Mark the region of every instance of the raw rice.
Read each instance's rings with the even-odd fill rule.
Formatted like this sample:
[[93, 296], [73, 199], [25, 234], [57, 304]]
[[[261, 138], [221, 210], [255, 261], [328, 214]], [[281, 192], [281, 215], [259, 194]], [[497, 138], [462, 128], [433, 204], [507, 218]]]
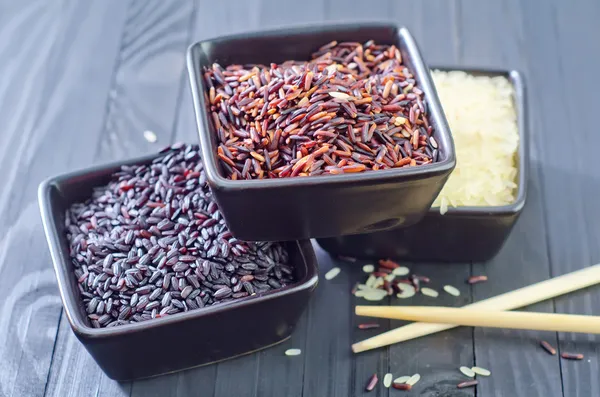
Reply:
[[375, 276], [371, 275], [370, 275], [365, 284], [367, 287], [372, 288], [374, 286], [377, 279]]
[[372, 289], [367, 291], [366, 291], [363, 297], [365, 300], [370, 301], [379, 301], [386, 297], [387, 296], [387, 292], [383, 290], [379, 289]]
[[397, 283], [397, 287], [402, 291], [396, 295], [398, 298], [403, 299], [409, 298], [415, 295], [416, 294], [416, 290], [414, 286], [407, 284], [401, 283]]
[[411, 377], [412, 376], [402, 376], [395, 379], [394, 379], [393, 383], [400, 384], [406, 383]]
[[414, 386], [421, 378], [420, 374], [417, 373], [410, 377], [406, 382], [406, 384], [411, 385], [409, 386]]
[[375, 387], [378, 381], [378, 379], [377, 374], [373, 374], [369, 379], [365, 388], [366, 391], [372, 391]]
[[563, 359], [574, 360], [583, 360], [584, 356], [583, 354], [579, 353], [569, 353], [565, 352], [560, 354]]
[[459, 369], [461, 373], [468, 377], [472, 377], [471, 378], [475, 377], [476, 374], [475, 373], [471, 368], [465, 366], [461, 366]]
[[458, 384], [457, 387], [458, 388], [460, 389], [470, 387], [476, 386], [478, 383], [478, 381], [476, 380], [472, 380], [470, 381], [466, 381]]
[[549, 344], [549, 343], [545, 341], [541, 341], [540, 344], [548, 353], [552, 355], [556, 355], [556, 349]]
[[338, 267], [333, 267], [335, 268], [330, 269], [324, 276], [326, 280], [331, 280], [337, 276], [340, 272], [342, 270]]
[[293, 268], [287, 264], [289, 257], [283, 245], [269, 242], [243, 242], [232, 236], [207, 184], [197, 145], [175, 144], [162, 150], [158, 156], [146, 164], [123, 165], [111, 175], [106, 185], [95, 187], [84, 202], [73, 203], [65, 213], [64, 233], [69, 244], [69, 252], [78, 291], [90, 325], [95, 328], [113, 327], [155, 319], [264, 293], [284, 287], [293, 281]]
[[402, 383], [393, 383], [392, 386], [394, 389], [407, 391], [411, 390], [412, 386], [408, 384]]
[[446, 285], [443, 287], [444, 291], [445, 291], [449, 294], [456, 297], [460, 296], [460, 290], [459, 290], [455, 287], [450, 285]]
[[393, 269], [392, 274], [396, 275], [397, 276], [404, 276], [409, 274], [410, 272], [409, 268], [402, 266]]
[[[377, 44], [370, 40], [365, 43], [348, 42], [326, 45], [313, 54], [310, 62], [287, 61], [280, 64], [260, 65], [229, 65], [224, 68], [216, 63], [204, 69], [205, 97], [218, 147], [216, 151], [224, 176], [231, 179], [257, 179], [329, 175], [418, 166], [437, 162], [438, 150], [429, 138], [436, 133], [429, 120], [428, 101], [408, 66], [404, 64], [400, 50], [393, 45]], [[350, 68], [352, 62], [358, 68]]]
[[426, 287], [421, 288], [421, 294], [431, 297], [436, 298], [440, 295], [439, 294], [436, 290]]
[[145, 130], [143, 133], [144, 138], [148, 141], [148, 142], [153, 143], [157, 142], [157, 136], [153, 131], [149, 130]]
[[359, 324], [358, 327], [359, 329], [364, 330], [378, 328], [380, 327], [380, 324], [376, 323], [361, 323], [363, 324]]
[[439, 208], [443, 215], [449, 207], [472, 206], [500, 206], [509, 204], [515, 201], [517, 169], [515, 158], [519, 143], [516, 115], [513, 101], [514, 91], [508, 79], [504, 77], [474, 76], [461, 71], [432, 71], [432, 76], [452, 133], [456, 151], [457, 162], [456, 167], [432, 206]]
[[384, 280], [388, 282], [392, 282], [395, 279], [396, 275], [392, 273], [385, 276]]
[[375, 270], [374, 265], [370, 264], [367, 264], [362, 267], [363, 272], [371, 274], [369, 273], [371, 273]]
[[383, 379], [383, 383], [386, 388], [388, 388], [391, 386], [393, 378], [393, 376], [391, 373], [387, 373], [384, 377]]
[[301, 349], [292, 348], [285, 351], [285, 355], [288, 356], [297, 356], [301, 354]]
[[472, 367], [471, 369], [475, 374], [483, 376], [490, 376], [491, 374], [492, 373], [488, 370], [487, 369], [475, 366], [476, 367]]

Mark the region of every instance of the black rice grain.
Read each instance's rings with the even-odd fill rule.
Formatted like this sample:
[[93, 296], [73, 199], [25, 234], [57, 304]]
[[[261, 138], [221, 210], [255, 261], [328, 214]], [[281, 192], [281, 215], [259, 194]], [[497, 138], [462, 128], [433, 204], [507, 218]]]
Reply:
[[114, 173], [108, 185], [96, 188], [86, 202], [73, 204], [66, 214], [65, 232], [70, 245], [70, 254], [83, 305], [93, 327], [109, 327], [152, 319], [263, 293], [289, 285], [293, 280], [292, 268], [287, 265], [288, 254], [282, 245], [269, 242], [243, 242], [232, 237], [206, 183], [202, 164], [199, 158], [197, 145], [173, 145], [148, 165], [122, 166], [120, 170]]

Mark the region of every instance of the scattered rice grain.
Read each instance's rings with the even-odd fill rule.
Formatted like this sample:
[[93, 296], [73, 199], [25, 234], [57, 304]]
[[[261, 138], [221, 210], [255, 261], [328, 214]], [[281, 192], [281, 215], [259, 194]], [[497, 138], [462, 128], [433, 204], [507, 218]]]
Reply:
[[398, 384], [406, 383], [411, 377], [412, 376], [402, 376], [393, 380], [393, 383]]
[[365, 388], [367, 392], [368, 391], [372, 391], [375, 387], [378, 381], [378, 379], [377, 374], [373, 374], [369, 379]]
[[148, 142], [153, 143], [157, 142], [157, 136], [153, 131], [149, 130], [145, 130], [143, 133], [144, 138], [148, 141]]
[[409, 274], [410, 273], [410, 269], [406, 267], [402, 266], [395, 268], [392, 271], [393, 274], [397, 276], [404, 276]]
[[375, 276], [372, 275], [371, 274], [365, 283], [366, 286], [370, 288], [373, 288], [377, 279]]
[[367, 264], [362, 267], [363, 272], [370, 274], [370, 273], [374, 272], [375, 268], [374, 265], [370, 264]]
[[565, 352], [560, 354], [563, 359], [574, 360], [582, 360], [584, 359], [584, 355], [579, 353], [569, 353]]
[[467, 283], [470, 284], [474, 284], [484, 282], [488, 280], [488, 277], [484, 275], [481, 275], [477, 276], [472, 276], [468, 278]]
[[478, 383], [478, 381], [476, 380], [470, 380], [472, 381], [467, 381], [459, 383], [456, 387], [460, 389], [464, 388], [476, 386]]
[[394, 389], [408, 391], [412, 389], [412, 385], [411, 385], [404, 383], [394, 383], [396, 382], [392, 383], [392, 386]]
[[424, 295], [431, 297], [436, 298], [440, 295], [439, 294], [436, 290], [426, 287], [422, 287], [421, 289], [421, 293]]
[[365, 300], [370, 301], [379, 301], [383, 299], [387, 296], [387, 291], [386, 291], [379, 289], [370, 289], [372, 290], [367, 290], [363, 297]]
[[380, 327], [380, 324], [376, 323], [364, 323], [358, 325], [358, 328], [362, 330], [378, 328]]
[[465, 366], [461, 366], [459, 369], [461, 373], [463, 373], [465, 376], [473, 378], [476, 375], [474, 371], [470, 368]]
[[420, 374], [417, 373], [417, 374], [412, 375], [406, 382], [406, 384], [411, 385], [409, 386], [414, 386], [421, 378]]
[[416, 294], [416, 290], [414, 286], [413, 286], [409, 284], [399, 283], [398, 282], [397, 287], [402, 291], [396, 295], [398, 298], [403, 299], [409, 298], [415, 295]]
[[491, 374], [491, 372], [484, 368], [475, 366], [470, 369], [475, 373], [475, 374], [483, 376], [490, 376]]
[[445, 292], [446, 292], [451, 295], [456, 297], [460, 296], [461, 292], [456, 287], [449, 285], [445, 285], [443, 288]]
[[301, 354], [301, 349], [293, 348], [285, 351], [285, 355], [288, 356], [297, 356]]
[[338, 267], [335, 267], [331, 269], [325, 274], [325, 279], [327, 280], [331, 280], [337, 276], [340, 272], [342, 270]]
[[388, 388], [391, 386], [393, 378], [393, 376], [391, 373], [387, 373], [384, 377], [383, 379], [383, 383], [384, 387]]
[[552, 355], [556, 355], [556, 349], [547, 342], [545, 341], [540, 341], [540, 345], [550, 354]]

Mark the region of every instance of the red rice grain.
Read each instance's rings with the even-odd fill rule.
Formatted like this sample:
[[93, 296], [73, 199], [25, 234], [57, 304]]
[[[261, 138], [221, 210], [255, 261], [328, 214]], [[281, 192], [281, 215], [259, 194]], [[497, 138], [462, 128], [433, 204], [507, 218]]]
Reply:
[[404, 65], [398, 47], [369, 43], [331, 43], [317, 51], [309, 62], [287, 61], [281, 64], [261, 65], [230, 65], [224, 68], [217, 64], [204, 70], [204, 80], [207, 85], [206, 99], [219, 143], [217, 154], [225, 176], [231, 179], [255, 179], [351, 173], [424, 165], [437, 161], [438, 143], [430, 138], [433, 131], [428, 118], [426, 102], [411, 71]]

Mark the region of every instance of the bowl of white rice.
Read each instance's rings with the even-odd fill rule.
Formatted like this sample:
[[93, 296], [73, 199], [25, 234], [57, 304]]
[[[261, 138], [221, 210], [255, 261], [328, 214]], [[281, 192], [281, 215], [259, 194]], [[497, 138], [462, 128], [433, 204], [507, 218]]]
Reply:
[[522, 74], [514, 70], [496, 70], [433, 68], [432, 75], [436, 89], [450, 127], [455, 145], [457, 162], [456, 167], [428, 213], [422, 221], [413, 226], [380, 232], [322, 239], [318, 239], [319, 244], [330, 253], [366, 258], [373, 257], [391, 257], [416, 261], [438, 261], [445, 262], [486, 261], [495, 256], [504, 243], [520, 214], [526, 199], [528, 161], [527, 134], [527, 116], [525, 106], [525, 89]]

